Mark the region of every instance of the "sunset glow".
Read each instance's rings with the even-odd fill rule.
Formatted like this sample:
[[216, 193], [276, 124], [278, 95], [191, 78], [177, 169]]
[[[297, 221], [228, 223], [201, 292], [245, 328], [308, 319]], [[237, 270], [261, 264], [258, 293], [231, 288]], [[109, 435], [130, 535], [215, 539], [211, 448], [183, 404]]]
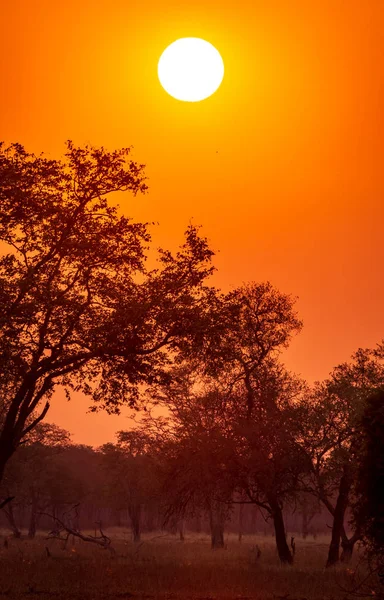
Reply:
[[[335, 363], [345, 360], [357, 346], [373, 347], [384, 330], [384, 284], [381, 274], [383, 261], [384, 179], [382, 175], [384, 129], [382, 28], [384, 3], [334, 0], [323, 3], [300, 0], [257, 3], [212, 2], [204, 0], [131, 3], [115, 0], [109, 3], [70, 0], [61, 5], [45, 0], [33, 3], [23, 0], [5, 3], [0, 26], [4, 48], [12, 48], [1, 65], [0, 130], [4, 142], [19, 142], [37, 155], [43, 152], [52, 159], [62, 157], [68, 137], [78, 144], [102, 145], [111, 150], [133, 145], [132, 158], [146, 165], [149, 190], [145, 196], [116, 195], [123, 214], [137, 222], [152, 222], [153, 247], [176, 249], [182, 241], [182, 233], [190, 221], [200, 225], [216, 254], [214, 284], [226, 291], [250, 280], [270, 281], [280, 289], [299, 297], [298, 309], [305, 326], [284, 355], [289, 367], [311, 381], [323, 379]], [[222, 56], [226, 73], [217, 91], [201, 102], [177, 101], [164, 90], [157, 75], [160, 56], [175, 40], [192, 37], [208, 41]], [[115, 432], [126, 427], [126, 418], [100, 413], [87, 414], [90, 400], [77, 391], [72, 402], [67, 402], [61, 389], [56, 390], [48, 418], [72, 432], [77, 443], [99, 444], [112, 440]]]
[[261, 2], [222, 0], [81, 1], [19, 0], [3, 3], [0, 114], [0, 594], [11, 599], [100, 600], [139, 599], [180, 600], [288, 600], [383, 600], [384, 546], [384, 231], [384, 68], [384, 0], [278, 0]]

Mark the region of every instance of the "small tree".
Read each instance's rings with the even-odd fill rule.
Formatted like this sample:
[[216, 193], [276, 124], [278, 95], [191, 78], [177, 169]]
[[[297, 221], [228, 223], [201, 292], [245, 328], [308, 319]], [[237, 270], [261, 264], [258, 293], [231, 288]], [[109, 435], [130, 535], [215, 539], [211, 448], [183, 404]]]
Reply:
[[107, 444], [101, 447], [101, 463], [105, 476], [105, 495], [113, 506], [120, 510], [126, 508], [130, 519], [134, 542], [139, 543], [141, 539], [142, 510], [145, 506], [149, 506], [155, 499], [158, 491], [158, 480], [155, 465], [151, 451], [151, 438], [142, 431], [120, 431], [117, 435], [117, 444]]
[[[63, 469], [58, 470], [57, 459], [68, 447], [70, 439], [68, 432], [53, 424], [45, 423], [39, 423], [28, 435], [17, 453], [13, 455], [7, 466], [1, 486], [4, 495], [13, 495], [16, 499], [4, 507], [5, 514], [15, 537], [20, 537], [20, 532], [16, 523], [15, 508], [27, 508], [29, 513], [28, 537], [34, 538], [40, 516], [40, 511], [45, 510], [51, 503], [51, 489], [59, 487], [63, 488], [66, 478]], [[73, 480], [70, 487], [73, 488]]]
[[207, 513], [211, 531], [211, 544], [213, 549], [224, 548], [224, 528], [231, 511], [231, 500], [235, 485], [231, 471], [233, 452], [228, 437], [230, 430], [226, 426], [227, 413], [224, 407], [226, 400], [217, 383], [205, 381], [196, 375], [189, 364], [174, 370], [172, 383], [162, 394], [157, 390], [148, 403], [161, 404], [167, 412], [165, 416], [152, 417], [151, 412], [147, 411], [141, 420], [140, 427], [145, 431], [150, 431], [157, 447], [158, 467], [162, 484], [162, 500], [165, 523], [180, 522], [186, 517], [202, 513]]

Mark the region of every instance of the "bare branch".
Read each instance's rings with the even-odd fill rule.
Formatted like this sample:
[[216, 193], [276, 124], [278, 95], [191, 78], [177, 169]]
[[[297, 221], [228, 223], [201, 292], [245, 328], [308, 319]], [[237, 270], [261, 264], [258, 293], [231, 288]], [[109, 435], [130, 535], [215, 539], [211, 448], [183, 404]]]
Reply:
[[[111, 545], [111, 540], [102, 530], [101, 523], [97, 522], [99, 526], [100, 535], [85, 535], [79, 530], [67, 524], [62, 520], [52, 514], [44, 512], [40, 512], [39, 514], [46, 516], [52, 519], [56, 525], [55, 529], [51, 531], [47, 539], [57, 539], [67, 541], [70, 536], [76, 537], [85, 542], [94, 543], [102, 548], [110, 551], [113, 556], [117, 553]], [[69, 515], [71, 511], [79, 505], [76, 505], [65, 514]]]

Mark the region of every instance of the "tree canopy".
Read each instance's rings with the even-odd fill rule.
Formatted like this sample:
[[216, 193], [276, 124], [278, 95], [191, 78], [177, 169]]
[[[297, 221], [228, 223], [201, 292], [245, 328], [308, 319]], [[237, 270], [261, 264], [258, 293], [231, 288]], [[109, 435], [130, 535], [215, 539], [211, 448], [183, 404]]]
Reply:
[[103, 148], [77, 148], [69, 141], [64, 161], [29, 154], [21, 145], [0, 146], [0, 239], [4, 250], [0, 260], [0, 359], [2, 367], [1, 384], [0, 478], [5, 463], [25, 435], [45, 417], [55, 385], [63, 385], [68, 395], [73, 390], [80, 390], [101, 407], [115, 413], [123, 403], [136, 404], [141, 385], [166, 381], [169, 366], [180, 352], [189, 352], [204, 339], [209, 302], [215, 293], [204, 285], [213, 268], [211, 262], [213, 253], [195, 227], [191, 226], [186, 231], [184, 244], [176, 253], [159, 249], [157, 268], [147, 269], [146, 259], [150, 236], [148, 223], [133, 223], [108, 197], [115, 192], [144, 193], [147, 189], [143, 166], [130, 159], [130, 147], [109, 153]]

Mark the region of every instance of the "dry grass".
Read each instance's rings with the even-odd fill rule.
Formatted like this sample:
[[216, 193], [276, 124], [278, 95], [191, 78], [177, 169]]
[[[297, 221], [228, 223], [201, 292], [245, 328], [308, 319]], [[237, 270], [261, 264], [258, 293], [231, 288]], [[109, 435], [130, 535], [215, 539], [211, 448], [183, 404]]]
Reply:
[[[227, 549], [219, 551], [211, 551], [208, 535], [188, 535], [185, 543], [172, 536], [146, 535], [140, 545], [134, 546], [130, 540], [131, 534], [122, 530], [111, 530], [107, 533], [112, 537], [117, 554], [114, 558], [109, 552], [77, 540], [74, 548], [69, 544], [65, 550], [58, 540], [47, 542], [43, 532], [34, 540], [10, 540], [8, 549], [2, 546], [0, 552], [0, 599], [49, 599], [88, 600], [141, 598], [186, 599], [239, 599], [277, 600], [282, 597], [291, 600], [337, 600], [346, 597], [341, 587], [347, 587], [351, 579], [351, 568], [324, 569], [328, 540], [319, 538], [315, 541], [296, 538], [296, 558], [294, 567], [281, 567], [276, 556], [273, 538], [245, 536], [241, 545], [234, 536], [227, 537]], [[257, 543], [262, 551], [261, 558], [257, 559], [253, 548]], [[50, 549], [51, 556], [47, 557], [46, 546]]]

